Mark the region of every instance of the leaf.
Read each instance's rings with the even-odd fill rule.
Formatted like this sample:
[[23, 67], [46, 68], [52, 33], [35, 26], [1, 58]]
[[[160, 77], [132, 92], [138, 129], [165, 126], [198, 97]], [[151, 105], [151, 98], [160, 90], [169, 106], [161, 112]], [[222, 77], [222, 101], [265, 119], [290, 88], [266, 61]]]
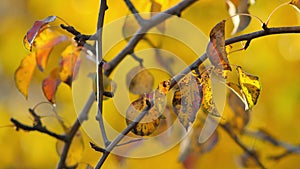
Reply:
[[33, 43], [34, 42], [36, 37], [43, 28], [49, 23], [55, 21], [56, 17], [57, 16], [48, 16], [48, 17], [42, 20], [35, 21], [33, 25], [30, 29], [26, 34], [23, 40], [23, 42], [26, 48], [30, 50], [31, 52]]
[[[83, 152], [84, 150], [84, 143], [83, 139], [82, 134], [79, 130], [75, 135], [73, 139], [68, 153], [67, 156], [65, 163], [66, 167], [70, 167], [78, 165], [79, 162], [81, 161]], [[65, 143], [63, 141], [59, 140], [56, 143], [56, 147], [57, 153], [61, 156], [62, 153], [64, 148]], [[92, 167], [89, 165], [85, 166], [88, 167]], [[69, 132], [68, 130], [67, 132]], [[78, 168], [77, 166], [76, 168]]]
[[36, 65], [35, 53], [31, 53], [25, 57], [21, 62], [19, 66], [15, 72], [14, 79], [15, 77], [15, 82], [18, 89], [25, 97], [27, 100], [28, 96], [28, 89], [34, 72]]
[[152, 90], [154, 83], [154, 77], [146, 68], [139, 66], [132, 68], [127, 74], [126, 79], [127, 88], [128, 87], [130, 92], [134, 94], [141, 94], [148, 93]]
[[52, 102], [50, 103], [55, 103], [55, 94], [59, 85], [61, 81], [59, 77], [59, 70], [60, 69], [56, 68], [52, 70], [50, 74], [47, 78], [43, 80], [42, 85], [42, 89], [44, 94], [48, 101]]
[[202, 157], [200, 157], [201, 155], [206, 153], [212, 150], [218, 142], [219, 140], [219, 135], [217, 131], [215, 130], [212, 134], [205, 142], [201, 143], [199, 141], [200, 134], [203, 129], [205, 120], [203, 116], [198, 114], [198, 115], [190, 132], [189, 133], [180, 144], [179, 161], [183, 163], [184, 167], [187, 169], [192, 169], [196, 168], [197, 160]]
[[[245, 153], [240, 156], [237, 162], [238, 162], [239, 165], [244, 168], [261, 168], [260, 166], [255, 160], [252, 156], [245, 152]], [[254, 151], [252, 151], [255, 156], [259, 159], [258, 156], [259, 158], [258, 152]]]
[[237, 134], [241, 134], [244, 128], [248, 123], [250, 119], [249, 111], [245, 109], [245, 105], [246, 106], [244, 102], [241, 98], [237, 93], [240, 91], [240, 87], [236, 84], [231, 83], [230, 86], [235, 86], [238, 90], [236, 93], [232, 87], [230, 91], [229, 89], [228, 97], [227, 95], [228, 99], [229, 105], [234, 114], [232, 119], [230, 119], [228, 123], [230, 126], [230, 128], [234, 130]]
[[44, 71], [45, 68], [50, 54], [54, 46], [62, 42], [69, 40], [72, 40], [67, 36], [63, 35], [55, 31], [48, 29], [47, 29], [43, 31], [39, 33], [39, 34], [36, 38], [34, 45], [32, 45], [36, 47], [36, 58], [38, 67], [40, 71]]
[[133, 15], [127, 15], [124, 21], [124, 23], [122, 27], [122, 34], [124, 39], [128, 41], [134, 34], [139, 28], [139, 24], [138, 23]]
[[192, 75], [192, 73], [189, 73], [180, 80], [175, 90], [172, 102], [173, 108], [175, 112], [178, 117], [181, 124], [185, 127], [186, 131], [187, 131], [190, 125], [194, 122], [196, 114], [198, 111], [201, 105], [203, 93], [202, 95], [202, 87], [198, 78]]
[[298, 0], [291, 0], [290, 4], [293, 5], [294, 8], [299, 12], [300, 12], [300, 1]]
[[233, 15], [240, 14], [249, 14], [249, 13], [248, 9], [251, 3], [251, 0], [226, 0], [226, 2], [228, 10], [229, 15], [235, 17], [232, 17], [232, 21], [234, 25], [234, 27], [231, 34], [235, 34], [245, 29], [249, 24], [251, 20], [251, 17], [242, 15], [235, 16]]
[[228, 60], [226, 51], [225, 46], [225, 23], [226, 21], [224, 20], [220, 22], [211, 30], [210, 35], [210, 41], [206, 49], [206, 52], [210, 61], [214, 67], [215, 66], [217, 69], [226, 70], [230, 70], [231, 72], [231, 68]]
[[260, 94], [261, 89], [261, 85], [259, 79], [259, 77], [244, 72], [240, 66], [237, 66], [236, 71], [237, 69], [238, 75], [238, 82], [241, 87], [242, 92], [245, 100], [246, 100], [247, 103], [246, 110], [251, 110], [257, 102], [258, 98]]
[[[143, 136], [147, 136], [152, 134], [157, 128], [160, 122], [161, 114], [156, 108], [154, 105], [147, 113], [144, 117], [132, 130], [133, 133], [137, 135]], [[146, 97], [142, 97], [132, 102], [128, 108], [126, 112], [126, 124], [128, 125], [133, 122], [136, 117], [141, 113], [141, 111], [147, 107], [146, 101], [147, 99]]]
[[170, 88], [170, 81], [168, 80], [169, 81], [164, 81], [159, 84], [157, 89], [147, 94], [132, 102], [129, 106], [126, 112], [126, 124], [128, 125], [133, 122], [136, 117], [141, 113], [141, 111], [147, 107], [147, 103], [146, 105], [147, 100], [153, 100], [154, 105], [147, 113], [144, 117], [132, 130], [134, 134], [142, 136], [146, 136], [150, 135], [156, 130], [160, 123], [161, 117], [162, 119], [162, 114], [165, 110], [166, 104], [166, 95]]
[[212, 71], [208, 70], [206, 70], [201, 74], [201, 78], [200, 82], [202, 86], [202, 91], [203, 95], [202, 104], [201, 106], [203, 111], [206, 113], [216, 116], [219, 116], [219, 114], [216, 108], [213, 98], [212, 83], [211, 85], [210, 72]]
[[74, 44], [70, 44], [62, 53], [62, 59], [60, 63], [59, 78], [60, 76], [61, 81], [65, 83], [71, 87], [72, 85], [72, 83], [76, 76], [78, 72], [79, 68], [80, 60], [79, 56], [80, 52], [81, 51], [79, 47], [74, 46]]

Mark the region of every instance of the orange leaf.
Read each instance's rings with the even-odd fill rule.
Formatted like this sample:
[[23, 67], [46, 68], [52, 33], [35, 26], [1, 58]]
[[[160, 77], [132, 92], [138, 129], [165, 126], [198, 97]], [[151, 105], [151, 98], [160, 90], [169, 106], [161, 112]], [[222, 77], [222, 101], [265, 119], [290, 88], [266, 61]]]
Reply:
[[36, 48], [36, 54], [37, 64], [40, 71], [43, 71], [46, 67], [46, 63], [47, 65], [48, 58], [54, 46], [64, 41], [70, 40], [70, 38], [68, 36], [62, 35], [61, 34], [49, 29], [45, 29], [47, 30], [42, 31], [36, 39], [34, 45]]
[[32, 53], [28, 55], [21, 61], [21, 63], [15, 73], [15, 82], [18, 89], [25, 97], [27, 100], [28, 94], [28, 89], [36, 66], [36, 62], [35, 55], [36, 54]]
[[59, 85], [61, 81], [59, 77], [59, 70], [60, 69], [56, 68], [52, 70], [50, 74], [47, 78], [43, 80], [42, 85], [42, 89], [45, 96], [51, 103], [55, 103], [55, 94]]
[[60, 76], [61, 81], [62, 81], [70, 86], [71, 86], [73, 81], [78, 73], [80, 60], [78, 56], [79, 56], [81, 50], [77, 47], [72, 44], [71, 43], [62, 53], [62, 59], [60, 63], [59, 78]]
[[32, 50], [32, 46], [34, 41], [36, 37], [39, 33], [45, 26], [46, 25], [51, 22], [55, 21], [56, 17], [57, 16], [48, 16], [48, 17], [42, 20], [35, 21], [34, 24], [26, 34], [23, 41], [24, 44], [27, 49], [30, 49], [30, 51]]
[[210, 35], [210, 41], [206, 49], [206, 52], [211, 63], [217, 68], [223, 70], [230, 70], [231, 72], [231, 68], [228, 60], [226, 51], [225, 46], [225, 23], [226, 21], [224, 20], [220, 22], [211, 30]]

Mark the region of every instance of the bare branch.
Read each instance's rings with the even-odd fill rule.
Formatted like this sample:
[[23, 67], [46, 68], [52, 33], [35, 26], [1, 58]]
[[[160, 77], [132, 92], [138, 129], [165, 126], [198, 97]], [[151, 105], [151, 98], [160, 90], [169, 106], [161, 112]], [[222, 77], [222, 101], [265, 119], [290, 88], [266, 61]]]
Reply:
[[138, 22], [141, 26], [144, 24], [145, 20], [141, 17], [139, 13], [133, 4], [132, 4], [130, 0], [124, 0], [127, 6], [132, 13], [133, 15], [134, 13], [134, 16]]

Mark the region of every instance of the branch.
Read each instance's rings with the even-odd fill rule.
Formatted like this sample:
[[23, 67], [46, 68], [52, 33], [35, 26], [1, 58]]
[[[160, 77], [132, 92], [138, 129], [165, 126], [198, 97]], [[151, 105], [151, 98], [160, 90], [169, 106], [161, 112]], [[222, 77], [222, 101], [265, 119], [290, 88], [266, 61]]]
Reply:
[[140, 25], [143, 25], [145, 21], [140, 15], [136, 8], [135, 7], [131, 2], [130, 0], [124, 0], [127, 6], [132, 13], [133, 15], [134, 13], [134, 16]]
[[237, 135], [234, 134], [229, 127], [223, 124], [220, 124], [220, 125], [225, 132], [230, 136], [239, 147], [243, 149], [246, 153], [252, 157], [260, 168], [265, 169], [266, 169], [257, 156], [254, 151], [250, 150], [247, 146], [242, 143], [237, 136]]
[[282, 158], [287, 156], [288, 155], [295, 153], [300, 154], [300, 147], [299, 145], [297, 146], [281, 141], [277, 139], [273, 136], [270, 135], [270, 134], [263, 130], [253, 131], [245, 130], [245, 132], [244, 133], [249, 136], [254, 137], [260, 140], [265, 141], [275, 146], [284, 148], [286, 151], [281, 154], [275, 156], [271, 156], [270, 158], [276, 160], [278, 160]]
[[105, 70], [105, 76], [109, 76], [111, 73], [116, 67], [126, 56], [127, 55], [133, 53], [134, 49], [138, 43], [144, 36], [147, 32], [147, 31], [153, 27], [169, 18], [173, 15], [180, 15], [181, 12], [188, 7], [197, 1], [198, 0], [184, 0], [179, 3], [173, 7], [160, 13], [155, 15], [149, 19], [146, 23], [142, 25], [138, 31], [132, 37], [124, 48], [124, 49], [120, 51], [115, 58], [108, 63], [109, 67], [109, 68]]
[[16, 130], [23, 129], [21, 130], [28, 131], [38, 131], [42, 133], [46, 134], [55, 138], [62, 141], [66, 141], [66, 137], [64, 135], [60, 135], [53, 132], [49, 130], [44, 126], [41, 125], [43, 124], [37, 124], [33, 126], [31, 126], [25, 125], [21, 123], [17, 120], [13, 118], [11, 118], [10, 121], [16, 126]]
[[153, 105], [153, 101], [151, 101], [151, 102], [147, 100], [146, 105], [147, 103], [147, 107], [143, 109], [141, 113], [133, 120], [133, 122], [128, 125], [113, 141], [107, 146], [106, 150], [103, 154], [101, 158], [97, 164], [95, 168], [96, 169], [100, 169], [101, 167], [104, 163], [110, 153], [118, 144], [134, 127], [139, 123], [152, 107]]
[[88, 99], [78, 117], [72, 126], [69, 133], [66, 135], [65, 136], [65, 144], [58, 164], [57, 169], [61, 169], [65, 167], [65, 163], [67, 156], [69, 150], [73, 139], [75, 135], [78, 131], [83, 121], [88, 119], [88, 114], [95, 100], [94, 92], [91, 92], [91, 93]]
[[103, 95], [104, 91], [103, 82], [103, 64], [102, 59], [103, 61], [102, 46], [102, 35], [103, 27], [105, 12], [108, 9], [106, 0], [101, 0], [100, 2], [100, 6], [99, 11], [97, 29], [98, 38], [97, 45], [99, 46], [96, 46], [97, 50], [96, 54], [97, 56], [97, 90], [98, 88], [97, 92], [98, 96], [97, 95], [98, 107], [98, 112], [96, 116], [96, 120], [98, 121], [100, 130], [105, 146], [106, 146], [110, 143], [106, 134], [103, 118], [102, 113], [103, 115]]

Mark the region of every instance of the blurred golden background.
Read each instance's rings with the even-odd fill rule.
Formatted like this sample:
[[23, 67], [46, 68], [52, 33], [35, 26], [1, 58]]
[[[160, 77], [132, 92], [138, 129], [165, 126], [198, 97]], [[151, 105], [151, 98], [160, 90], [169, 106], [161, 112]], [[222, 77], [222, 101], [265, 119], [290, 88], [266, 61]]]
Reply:
[[[55, 146], [56, 140], [46, 135], [35, 132], [16, 131], [11, 125], [9, 118], [13, 117], [27, 124], [31, 124], [32, 120], [27, 110], [42, 101], [46, 101], [41, 91], [41, 80], [48, 74], [36, 72], [30, 87], [28, 101], [19, 93], [14, 84], [14, 73], [23, 57], [30, 53], [25, 48], [22, 41], [25, 34], [32, 25], [34, 21], [42, 19], [50, 15], [55, 15], [61, 17], [78, 30], [86, 34], [93, 34], [96, 28], [99, 4], [98, 0], [54, 0], [50, 1], [28, 0], [0, 0], [0, 7], [0, 66], [0, 149], [1, 153], [0, 162], [0, 168], [10, 169], [17, 168], [55, 168], [59, 159]], [[292, 34], [274, 35], [253, 40], [247, 50], [230, 54], [230, 64], [240, 65], [248, 72], [259, 76], [262, 84], [262, 91], [257, 105], [251, 114], [249, 128], [254, 129], [263, 128], [280, 140], [293, 144], [300, 144], [299, 112], [300, 106], [300, 78], [299, 74], [300, 60], [300, 35]], [[195, 25], [207, 36], [214, 25], [223, 19], [228, 17], [225, 1], [206, 0], [197, 2], [182, 13], [182, 17]], [[227, 135], [221, 132], [220, 141], [212, 151], [202, 156], [198, 162], [198, 168], [238, 168], [235, 159], [242, 151]], [[127, 159], [123, 168], [164, 168], [184, 168], [181, 164], [177, 162], [179, 145], [163, 154], [145, 159]], [[65, 120], [67, 124], [71, 125], [76, 117], [72, 102], [71, 90], [64, 84], [59, 89], [57, 96], [57, 110]], [[269, 26], [287, 26], [300, 25], [300, 14], [290, 6], [285, 6], [279, 10], [272, 16]], [[110, 9], [106, 11], [105, 22], [106, 24], [130, 13], [122, 0], [112, 0], [107, 3]], [[285, 1], [278, 0], [276, 1], [257, 1], [250, 9], [251, 13], [265, 20], [274, 8]], [[300, 155], [292, 155], [277, 162], [269, 162], [263, 161], [268, 168], [297, 168], [300, 164]], [[101, 155], [88, 148], [89, 139], [84, 134], [85, 148], [82, 161], [87, 162], [94, 166]], [[263, 142], [248, 138], [247, 143], [252, 144], [254, 149], [260, 150], [268, 154], [281, 152]], [[47, 127], [56, 131], [62, 131], [56, 125], [54, 118], [50, 116], [51, 112], [50, 108], [44, 105], [45, 115], [44, 119]], [[120, 168], [117, 157], [111, 155], [103, 168]], [[261, 25], [253, 18], [249, 27], [239, 34], [260, 30]], [[231, 37], [230, 32], [233, 27], [231, 23], [226, 23], [226, 38]], [[135, 0], [134, 3], [140, 11], [146, 10], [141, 1]], [[170, 0], [168, 7], [179, 1]], [[48, 64], [55, 64], [54, 60]]]

